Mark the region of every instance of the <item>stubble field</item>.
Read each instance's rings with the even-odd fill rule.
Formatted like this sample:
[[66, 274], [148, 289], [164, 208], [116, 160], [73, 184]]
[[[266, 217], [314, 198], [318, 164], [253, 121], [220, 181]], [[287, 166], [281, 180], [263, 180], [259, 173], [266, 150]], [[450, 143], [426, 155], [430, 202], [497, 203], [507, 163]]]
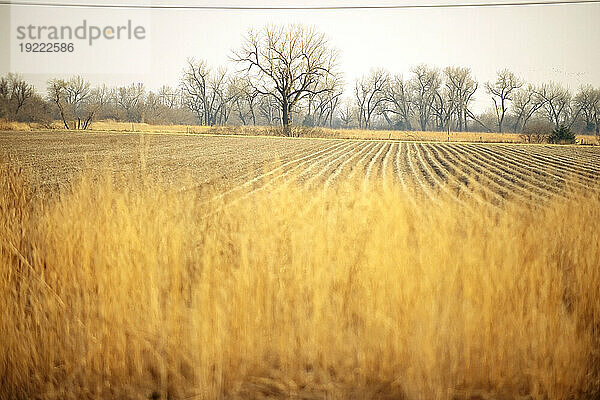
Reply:
[[19, 166], [35, 171], [37, 186], [50, 190], [64, 186], [76, 179], [83, 170], [94, 175], [127, 174], [143, 166], [145, 173], [176, 189], [207, 187], [229, 190], [255, 189], [264, 185], [295, 181], [309, 188], [327, 188], [343, 179], [359, 177], [376, 185], [383, 185], [391, 182], [425, 197], [445, 197], [453, 201], [472, 200], [476, 203], [502, 204], [506, 199], [527, 200], [534, 198], [547, 199], [555, 195], [564, 195], [564, 189], [595, 190], [600, 177], [600, 149], [596, 147], [572, 146], [458, 143], [308, 139], [293, 139], [266, 137], [237, 137], [182, 135], [91, 134], [0, 132], [0, 148]]

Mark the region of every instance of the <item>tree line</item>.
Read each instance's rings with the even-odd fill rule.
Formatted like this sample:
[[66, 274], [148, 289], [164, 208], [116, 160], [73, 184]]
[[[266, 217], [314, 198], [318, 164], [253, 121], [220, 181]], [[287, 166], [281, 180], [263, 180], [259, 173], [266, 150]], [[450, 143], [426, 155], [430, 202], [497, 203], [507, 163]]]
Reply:
[[[442, 69], [422, 64], [412, 67], [408, 75], [393, 74], [384, 69], [374, 69], [354, 82], [353, 93], [344, 93], [345, 84], [337, 59], [337, 50], [330, 45], [326, 36], [313, 28], [300, 25], [270, 26], [247, 32], [239, 48], [233, 49], [229, 66], [212, 67], [204, 60], [189, 58], [183, 69], [177, 87], [164, 86], [156, 91], [148, 91], [141, 82], [121, 87], [93, 86], [80, 76], [63, 79], [51, 79], [44, 94], [37, 93], [31, 85], [14, 73], [0, 78], [0, 118], [29, 122], [49, 123], [58, 118], [66, 129], [88, 129], [94, 120], [101, 119], [157, 124], [242, 125], [281, 125], [283, 135], [292, 135], [291, 125], [298, 125], [340, 128], [461, 131], [471, 130], [522, 133], [530, 140], [536, 140], [536, 135], [563, 126], [583, 133], [600, 132], [600, 89], [587, 85], [580, 86], [576, 93], [556, 82], [537, 84], [528, 83], [508, 69], [499, 70], [494, 80], [480, 84], [468, 67], [450, 66]], [[491, 106], [485, 113], [476, 114], [471, 110], [476, 95], [489, 97]]]

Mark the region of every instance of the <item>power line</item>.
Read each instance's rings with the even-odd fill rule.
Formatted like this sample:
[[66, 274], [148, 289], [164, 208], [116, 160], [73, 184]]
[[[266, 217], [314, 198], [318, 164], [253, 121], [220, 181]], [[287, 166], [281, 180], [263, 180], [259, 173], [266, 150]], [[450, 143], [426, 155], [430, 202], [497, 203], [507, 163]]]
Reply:
[[530, 1], [490, 2], [473, 3], [419, 4], [375, 5], [355, 5], [333, 6], [228, 6], [194, 5], [154, 5], [150, 4], [146, 5], [134, 4], [96, 4], [74, 3], [48, 3], [32, 1], [22, 1], [16, 2], [12, 1], [0, 0], [0, 5], [47, 7], [70, 8], [144, 9], [196, 10], [214, 10], [265, 11], [272, 10], [277, 11], [328, 10], [366, 10], [389, 9], [419, 9], [436, 8], [440, 9], [449, 8], [478, 8], [501, 7], [536, 6], [584, 5], [585, 4], [600, 4], [600, 0], [564, 0]]

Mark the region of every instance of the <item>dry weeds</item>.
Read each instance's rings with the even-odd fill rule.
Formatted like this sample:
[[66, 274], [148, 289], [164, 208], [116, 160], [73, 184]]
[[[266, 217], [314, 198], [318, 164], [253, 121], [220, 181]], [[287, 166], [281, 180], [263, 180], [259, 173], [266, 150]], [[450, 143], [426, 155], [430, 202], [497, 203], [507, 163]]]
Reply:
[[[456, 132], [422, 131], [375, 130], [355, 129], [335, 129], [318, 127], [312, 128], [297, 126], [296, 130], [298, 135], [302, 137], [311, 137], [343, 139], [390, 140], [456, 142], [511, 143], [525, 143], [523, 135], [512, 133], [482, 132]], [[172, 134], [199, 134], [222, 135], [263, 136], [276, 136], [281, 135], [281, 128], [269, 126], [235, 126], [231, 125], [223, 126], [173, 125], [155, 125], [144, 123], [121, 122], [110, 120], [93, 121], [91, 128], [84, 132], [126, 132]], [[8, 122], [0, 120], [0, 131], [65, 131], [62, 122], [58, 121], [48, 124]], [[587, 144], [598, 145], [600, 138], [593, 135], [577, 135], [578, 142]]]
[[143, 169], [117, 186], [111, 176], [93, 182], [88, 173], [52, 200], [34, 193], [23, 174], [4, 164], [0, 176], [0, 399], [160, 398], [404, 398], [408, 399], [499, 398], [566, 399], [600, 397], [600, 267], [600, 196], [583, 193], [566, 199], [557, 198], [543, 208], [525, 204], [510, 204], [501, 212], [482, 206], [477, 216], [452, 201], [410, 200], [411, 194], [391, 181], [383, 187], [346, 179], [326, 191], [283, 184], [228, 205], [200, 202], [196, 192], [178, 193], [145, 177]]

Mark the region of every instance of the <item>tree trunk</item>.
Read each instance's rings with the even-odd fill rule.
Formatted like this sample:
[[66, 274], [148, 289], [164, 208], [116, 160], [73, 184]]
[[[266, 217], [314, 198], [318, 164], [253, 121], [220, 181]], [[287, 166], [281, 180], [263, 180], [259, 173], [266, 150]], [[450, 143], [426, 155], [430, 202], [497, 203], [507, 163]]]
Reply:
[[65, 127], [68, 131], [70, 129], [62, 106], [57, 102], [57, 105], [59, 109], [61, 117], [63, 121]]
[[282, 106], [282, 123], [284, 136], [291, 136], [290, 121], [290, 115], [289, 104], [285, 101]]

